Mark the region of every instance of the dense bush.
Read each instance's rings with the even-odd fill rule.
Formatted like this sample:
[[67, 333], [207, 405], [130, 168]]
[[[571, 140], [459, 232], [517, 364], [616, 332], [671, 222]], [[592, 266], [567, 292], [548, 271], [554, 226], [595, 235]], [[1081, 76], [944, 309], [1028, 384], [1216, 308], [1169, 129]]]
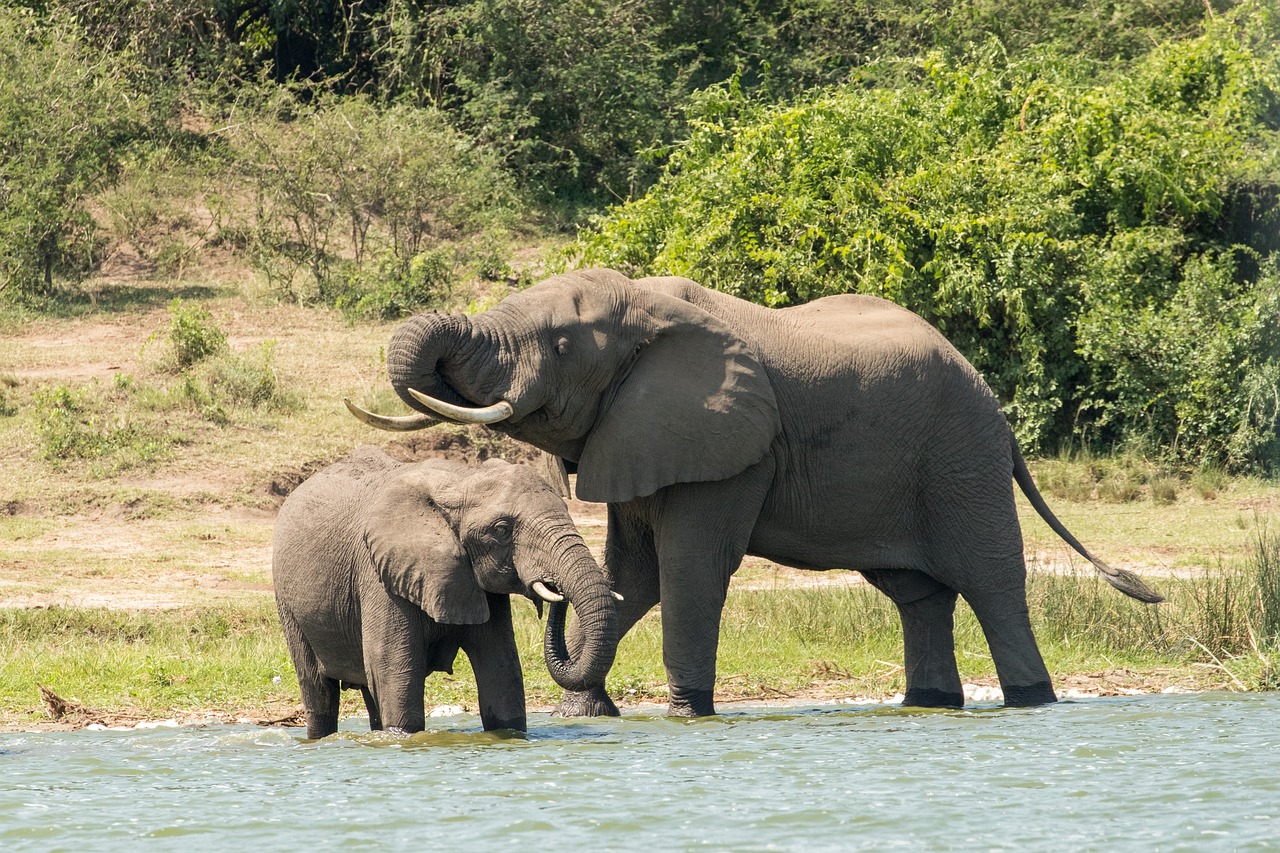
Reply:
[[0, 6], [0, 288], [11, 298], [47, 297], [53, 292], [55, 272], [72, 278], [93, 268], [97, 246], [94, 223], [84, 206], [89, 196], [111, 183], [124, 145], [137, 134], [136, 121], [142, 114], [138, 95], [127, 91], [121, 59], [111, 54], [97, 55], [80, 40], [75, 27], [41, 21], [22, 10]]
[[954, 64], [934, 55], [893, 76], [913, 79], [890, 88], [848, 84], [790, 106], [754, 106], [730, 89], [706, 98], [695, 131], [649, 196], [613, 210], [582, 242], [583, 261], [637, 272], [679, 274], [766, 305], [783, 306], [839, 292], [874, 293], [909, 306], [940, 327], [988, 377], [1027, 445], [1045, 447], [1073, 436], [1098, 441], [1143, 440], [1184, 459], [1239, 465], [1276, 460], [1277, 380], [1280, 376], [1280, 205], [1280, 56], [1274, 45], [1280, 20], [1254, 13], [1213, 23], [1201, 38], [1164, 45], [1110, 84], [1080, 77], [1084, 66], [1043, 59], [1011, 61], [997, 48], [974, 63]]
[[379, 266], [390, 277], [411, 277], [414, 260], [443, 240], [467, 236], [511, 222], [516, 206], [514, 186], [493, 155], [452, 129], [436, 109], [401, 106], [379, 108], [363, 97], [343, 99], [319, 98], [304, 106], [289, 98], [244, 124], [237, 134], [237, 155], [250, 180], [259, 209], [254, 227], [256, 255], [281, 292], [299, 298], [294, 272], [305, 268], [322, 296], [333, 290], [335, 269], [348, 260], [360, 276]]
[[262, 0], [210, 4], [191, 0], [29, 0], [32, 7], [54, 9], [82, 24], [98, 47], [137, 56], [152, 81], [185, 80], [212, 90], [267, 75], [279, 83], [302, 79], [333, 93], [369, 95], [384, 103], [407, 102], [438, 107], [462, 130], [501, 151], [529, 188], [565, 199], [607, 201], [639, 195], [656, 175], [661, 154], [686, 131], [682, 110], [689, 95], [740, 73], [743, 85], [772, 99], [789, 98], [812, 86], [840, 82], [875, 57], [916, 55], [932, 49], [957, 58], [993, 40], [1011, 54], [1046, 49], [1107, 64], [1140, 55], [1164, 40], [1191, 35], [1204, 17], [1234, 6], [1238, 0], [1092, 0], [1088, 5], [1032, 0], [753, 0], [732, 3], [658, 0], [452, 0], [446, 4], [413, 0], [294, 0], [284, 3]]

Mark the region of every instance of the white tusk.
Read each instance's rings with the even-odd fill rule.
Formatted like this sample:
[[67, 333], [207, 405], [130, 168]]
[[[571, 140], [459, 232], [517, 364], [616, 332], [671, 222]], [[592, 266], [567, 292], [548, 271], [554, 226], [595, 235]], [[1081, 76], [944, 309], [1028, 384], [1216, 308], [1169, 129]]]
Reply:
[[428, 408], [447, 418], [461, 423], [478, 424], [490, 424], [502, 421], [510, 417], [513, 412], [512, 405], [503, 399], [490, 406], [479, 408], [472, 408], [457, 406], [437, 399], [410, 388], [407, 393]]
[[539, 597], [548, 602], [555, 603], [559, 603], [565, 601], [565, 597], [557, 593], [551, 591], [542, 580], [532, 582], [531, 588]]
[[396, 417], [379, 415], [365, 410], [355, 405], [348, 397], [342, 400], [352, 415], [366, 424], [379, 429], [390, 431], [414, 431], [441, 424], [438, 418], [424, 414], [418, 414]]
[[614, 597], [616, 601], [621, 602], [625, 601], [625, 598], [619, 593], [615, 591], [611, 591], [612, 596]]

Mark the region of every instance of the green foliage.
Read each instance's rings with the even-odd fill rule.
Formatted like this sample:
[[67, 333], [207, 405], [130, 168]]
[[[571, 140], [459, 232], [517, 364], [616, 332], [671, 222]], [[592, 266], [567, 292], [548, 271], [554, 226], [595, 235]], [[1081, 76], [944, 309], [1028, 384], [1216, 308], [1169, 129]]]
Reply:
[[125, 68], [119, 57], [88, 50], [76, 28], [63, 21], [39, 21], [25, 10], [0, 6], [0, 290], [10, 299], [44, 300], [54, 294], [55, 274], [76, 277], [92, 267], [100, 247], [95, 238], [95, 224], [84, 206], [88, 196], [108, 185], [116, 173], [121, 147], [135, 135], [141, 100], [124, 85]]
[[176, 298], [169, 304], [170, 320], [168, 340], [172, 350], [174, 368], [180, 371], [185, 370], [209, 357], [227, 350], [226, 334], [214, 323], [212, 316], [205, 306], [185, 304], [180, 298]]
[[69, 461], [91, 461], [104, 474], [139, 467], [146, 467], [169, 457], [179, 437], [132, 414], [126, 404], [129, 391], [127, 383], [118, 383], [107, 391], [96, 384], [77, 389], [63, 385], [37, 388], [32, 398], [40, 456], [59, 467]]
[[694, 131], [649, 196], [612, 210], [580, 243], [583, 263], [649, 274], [677, 274], [766, 305], [785, 306], [836, 293], [869, 292], [908, 306], [939, 327], [988, 378], [1026, 446], [1046, 446], [1072, 436], [1103, 443], [1140, 439], [1176, 458], [1238, 466], [1275, 462], [1280, 336], [1276, 235], [1280, 217], [1280, 54], [1274, 49], [1276, 19], [1244, 15], [1212, 24], [1204, 36], [1159, 48], [1114, 83], [1076, 77], [1083, 69], [1055, 60], [1010, 61], [997, 51], [966, 65], [932, 56], [914, 65], [915, 81], [884, 88], [845, 85], [791, 106], [756, 106], [731, 90], [707, 99]]
[[306, 106], [289, 99], [274, 105], [284, 115], [269, 112], [243, 129], [240, 156], [255, 184], [258, 203], [258, 244], [265, 247], [268, 262], [277, 262], [280, 248], [296, 267], [276, 276], [280, 293], [303, 299], [293, 272], [304, 267], [322, 290], [344, 258], [360, 270], [369, 261], [399, 267], [408, 275], [415, 259], [441, 239], [470, 235], [505, 224], [515, 210], [513, 187], [493, 155], [469, 142], [450, 127], [438, 111], [400, 106], [380, 108], [363, 98], [336, 100], [318, 97]]
[[372, 275], [361, 276], [356, 270], [349, 271], [344, 291], [333, 300], [335, 306], [349, 316], [362, 318], [385, 319], [401, 318], [428, 307], [440, 307], [447, 303], [456, 274], [453, 253], [445, 249], [434, 249], [415, 255], [406, 263], [393, 258], [384, 258]]

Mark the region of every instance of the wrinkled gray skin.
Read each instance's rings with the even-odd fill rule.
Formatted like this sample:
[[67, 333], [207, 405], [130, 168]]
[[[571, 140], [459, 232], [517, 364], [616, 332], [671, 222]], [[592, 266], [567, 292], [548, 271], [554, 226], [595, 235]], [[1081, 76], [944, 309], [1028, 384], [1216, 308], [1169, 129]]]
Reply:
[[[730, 577], [747, 553], [803, 569], [855, 568], [896, 603], [905, 627], [906, 705], [962, 706], [952, 635], [957, 593], [971, 605], [985, 633], [1008, 705], [1035, 705], [1056, 700], [1028, 620], [1022, 542], [1011, 485], [1014, 478], [1043, 517], [1122, 591], [1147, 601], [1160, 600], [1135, 577], [1092, 559], [1049, 512], [1028, 473], [997, 400], [974, 369], [937, 331], [911, 312], [878, 298], [848, 295], [779, 310], [764, 308], [677, 278], [631, 280], [611, 270], [588, 270], [550, 278], [473, 317], [420, 314], [397, 329], [386, 354], [392, 384], [409, 405], [426, 412], [408, 389], [469, 407], [506, 400], [514, 412], [493, 427], [556, 455], [576, 471], [578, 498], [609, 503], [605, 567], [625, 600], [618, 607], [622, 634], [660, 600], [671, 715], [710, 715], [720, 617]], [[601, 691], [566, 694], [561, 713], [610, 714], [613, 705]]]
[[562, 498], [532, 469], [494, 460], [476, 468], [441, 460], [403, 464], [370, 446], [308, 478], [283, 504], [276, 523], [273, 553], [273, 579], [280, 618], [299, 680], [310, 738], [324, 737], [337, 729], [340, 685], [361, 688], [373, 730], [415, 732], [424, 729], [424, 678], [433, 671], [450, 672], [459, 649], [467, 653], [476, 677], [483, 728], [526, 730], [524, 685], [512, 629], [509, 593], [533, 596], [531, 585], [540, 580], [563, 593], [586, 628], [576, 642], [577, 656], [566, 658], [563, 636], [565, 604], [552, 605], [547, 643], [559, 646], [559, 657], [549, 649], [546, 662], [559, 683], [568, 689], [600, 693], [618, 641], [614, 600], [604, 577], [572, 523]]

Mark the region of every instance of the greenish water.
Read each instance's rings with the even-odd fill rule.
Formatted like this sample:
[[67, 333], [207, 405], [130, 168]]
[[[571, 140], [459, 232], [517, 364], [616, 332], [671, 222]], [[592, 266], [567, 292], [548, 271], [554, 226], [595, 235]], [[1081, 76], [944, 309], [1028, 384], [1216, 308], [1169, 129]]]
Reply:
[[227, 727], [0, 735], [0, 850], [60, 851], [385, 849], [752, 850], [1221, 850], [1280, 849], [1280, 694], [1204, 694], [1080, 700], [1029, 711], [979, 707], [961, 712], [913, 712], [884, 706], [738, 707], [720, 717], [690, 722], [643, 716], [573, 722], [533, 714], [527, 739], [502, 738], [480, 732], [478, 720], [466, 716], [432, 721], [436, 729], [407, 740], [371, 736], [353, 719], [333, 739], [307, 744], [296, 730]]

